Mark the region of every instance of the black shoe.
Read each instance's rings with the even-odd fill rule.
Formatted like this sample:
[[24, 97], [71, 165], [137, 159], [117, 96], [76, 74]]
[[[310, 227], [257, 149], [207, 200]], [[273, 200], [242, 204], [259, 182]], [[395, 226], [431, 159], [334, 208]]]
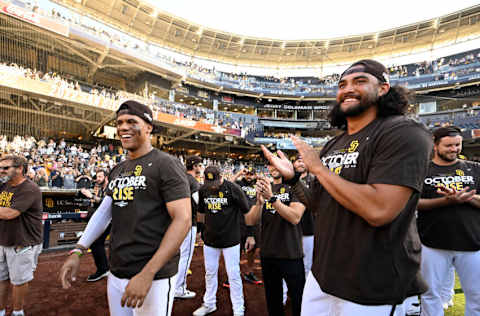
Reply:
[[108, 276], [108, 271], [105, 272], [101, 272], [97, 271], [97, 272], [93, 274], [88, 276], [87, 281], [90, 282], [94, 282], [99, 280]]
[[221, 285], [226, 288], [230, 288], [230, 285], [228, 280], [226, 281]]
[[244, 280], [249, 283], [259, 285], [263, 284], [263, 281], [262, 281], [256, 277], [256, 275], [252, 272], [251, 272], [247, 274], [244, 274]]

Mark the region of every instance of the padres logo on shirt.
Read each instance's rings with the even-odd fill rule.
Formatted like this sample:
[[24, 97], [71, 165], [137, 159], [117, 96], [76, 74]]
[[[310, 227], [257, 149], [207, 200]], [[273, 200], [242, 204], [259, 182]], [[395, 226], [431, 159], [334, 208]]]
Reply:
[[350, 145], [349, 149], [348, 150], [349, 153], [355, 152], [355, 151], [357, 148], [359, 144], [359, 141], [357, 140], [355, 140], [351, 142]]
[[134, 193], [136, 189], [146, 189], [146, 177], [141, 175], [143, 170], [142, 165], [137, 165], [132, 174], [132, 171], [127, 172], [112, 180], [108, 185], [109, 190], [112, 192], [112, 197], [115, 205], [120, 207], [124, 207], [128, 205], [128, 201], [132, 201], [134, 198]]
[[142, 172], [143, 169], [142, 166], [138, 165], [135, 168], [134, 175], [136, 176], [140, 176]]
[[213, 197], [205, 198], [204, 201], [205, 205], [206, 204], [208, 209], [211, 213], [215, 214], [222, 210], [222, 206], [228, 204], [228, 200], [225, 196], [224, 198], [224, 193], [220, 191], [218, 194], [218, 197]]
[[0, 193], [0, 207], [11, 207], [11, 200], [13, 196], [13, 192], [5, 192], [5, 191]]
[[[290, 194], [287, 192], [286, 191], [285, 187], [281, 187], [280, 190], [278, 194], [274, 194], [277, 198], [279, 200], [283, 203], [289, 202], [290, 200]], [[271, 214], [275, 214], [276, 212], [275, 208], [274, 208], [273, 204], [266, 201], [265, 204], [265, 210], [271, 213]]]
[[321, 158], [323, 164], [333, 172], [338, 175], [339, 175], [344, 168], [356, 168], [358, 161], [359, 154], [358, 149], [360, 143], [358, 140], [354, 140], [349, 143], [348, 148], [339, 149], [334, 151], [326, 156]]
[[467, 186], [474, 185], [475, 181], [472, 176], [465, 175], [464, 171], [459, 169], [455, 169], [455, 174], [448, 174], [435, 176], [431, 177], [427, 177], [424, 181], [425, 184], [434, 187], [444, 187], [454, 189], [458, 191], [462, 190]]
[[248, 197], [252, 199], [252, 198], [256, 197], [256, 191], [255, 187], [247, 186], [242, 186], [242, 189]]

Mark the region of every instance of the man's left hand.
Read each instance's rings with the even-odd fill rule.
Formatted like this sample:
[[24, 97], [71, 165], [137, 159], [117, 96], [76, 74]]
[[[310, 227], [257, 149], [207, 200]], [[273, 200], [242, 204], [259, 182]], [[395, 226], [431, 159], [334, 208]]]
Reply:
[[127, 285], [124, 293], [121, 299], [121, 306], [124, 307], [125, 305], [132, 308], [141, 307], [151, 287], [153, 281], [153, 277], [148, 275], [144, 272], [140, 272], [131, 279]]

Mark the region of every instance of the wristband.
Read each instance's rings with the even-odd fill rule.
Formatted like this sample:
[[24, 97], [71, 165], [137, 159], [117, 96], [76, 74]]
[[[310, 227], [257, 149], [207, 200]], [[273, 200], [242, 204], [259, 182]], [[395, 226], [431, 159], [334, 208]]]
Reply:
[[257, 227], [250, 225], [246, 225], [246, 233], [247, 237], [254, 237], [255, 235], [255, 228]]
[[293, 186], [299, 181], [302, 174], [299, 172], [295, 172], [294, 175], [294, 177], [288, 180], [285, 180], [283, 177], [283, 183], [284, 183], [290, 186]]
[[77, 248], [74, 248], [76, 249], [71, 249], [73, 250], [69, 251], [69, 255], [75, 254], [79, 257], [83, 256], [83, 251], [81, 249]]
[[198, 233], [202, 233], [204, 230], [205, 226], [203, 222], [197, 222], [197, 231]]
[[276, 202], [278, 198], [276, 198], [278, 197], [274, 195], [267, 201], [271, 204], [272, 204]]

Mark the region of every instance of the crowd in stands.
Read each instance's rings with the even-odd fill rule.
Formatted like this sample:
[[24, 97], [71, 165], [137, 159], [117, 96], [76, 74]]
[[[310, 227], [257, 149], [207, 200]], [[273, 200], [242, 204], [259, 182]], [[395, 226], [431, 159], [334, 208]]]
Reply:
[[[155, 45], [146, 42], [101, 23], [47, 0], [32, 1], [28, 0], [12, 0], [12, 2], [32, 11], [66, 23], [75, 25], [95, 36], [123, 48], [132, 49], [144, 55], [161, 61], [165, 66], [172, 67], [180, 74], [220, 85], [228, 85], [232, 88], [257, 92], [267, 92], [281, 94], [324, 94], [331, 93], [338, 80], [339, 74], [330, 74], [317, 77], [282, 77], [268, 76], [262, 77], [250, 75], [245, 72], [229, 73], [215, 69], [215, 66], [207, 67], [194, 62], [191, 57], [174, 53]], [[449, 80], [466, 73], [466, 70], [461, 71], [455, 70], [450, 71], [452, 67], [467, 65], [480, 61], [480, 50], [468, 52], [438, 59], [405, 65], [390, 66], [390, 75], [393, 80], [401, 78], [414, 77], [419, 77], [426, 74], [434, 74], [438, 73], [444, 75], [433, 78], [433, 80]], [[467, 73], [475, 71], [470, 68]]]
[[480, 107], [472, 107], [458, 110], [448, 111], [437, 113], [426, 114], [418, 116], [421, 121], [430, 129], [437, 127], [448, 125], [454, 125], [466, 130], [479, 129], [480, 127]]
[[[27, 176], [42, 188], [73, 189], [90, 188], [98, 170], [103, 170], [108, 173], [117, 163], [126, 159], [126, 153], [121, 146], [108, 143], [89, 144], [67, 141], [63, 138], [56, 140], [52, 138], [44, 138], [36, 139], [32, 136], [19, 136], [9, 137], [5, 135], [0, 135], [0, 155], [15, 154], [24, 156], [28, 160]], [[247, 163], [231, 159], [221, 159], [204, 158], [203, 162], [204, 166], [217, 165], [222, 171], [227, 179], [231, 178], [236, 171], [245, 167]], [[184, 163], [188, 153], [175, 151], [170, 153]]]
[[102, 104], [113, 110], [114, 110], [119, 101], [130, 98], [141, 99], [155, 110], [176, 116], [180, 118], [186, 118], [191, 120], [204, 122], [226, 128], [238, 129], [249, 128], [256, 122], [256, 117], [251, 115], [243, 114], [235, 114], [235, 117], [228, 113], [220, 111], [216, 111], [206, 108], [165, 100], [154, 95], [150, 94], [145, 97], [119, 90], [109, 89], [102, 87], [89, 85], [85, 83], [81, 83], [67, 75], [60, 74], [53, 72], [43, 73], [34, 69], [33, 70], [14, 63], [0, 62], [0, 70], [3, 75], [16, 74], [31, 79], [40, 81], [53, 83], [53, 88], [50, 94], [54, 96], [64, 96], [75, 97], [78, 92], [83, 92], [90, 93], [89, 104]]
[[125, 159], [125, 154], [120, 146], [115, 146], [112, 144], [106, 144], [90, 145], [66, 142], [63, 138], [56, 141], [52, 138], [36, 139], [32, 136], [15, 136], [11, 139], [5, 135], [0, 135], [0, 155], [7, 154], [13, 154], [22, 155], [28, 160], [28, 166], [26, 173], [28, 177], [42, 187], [51, 187], [68, 189], [83, 188], [90, 187], [98, 169], [111, 170], [116, 163]]

